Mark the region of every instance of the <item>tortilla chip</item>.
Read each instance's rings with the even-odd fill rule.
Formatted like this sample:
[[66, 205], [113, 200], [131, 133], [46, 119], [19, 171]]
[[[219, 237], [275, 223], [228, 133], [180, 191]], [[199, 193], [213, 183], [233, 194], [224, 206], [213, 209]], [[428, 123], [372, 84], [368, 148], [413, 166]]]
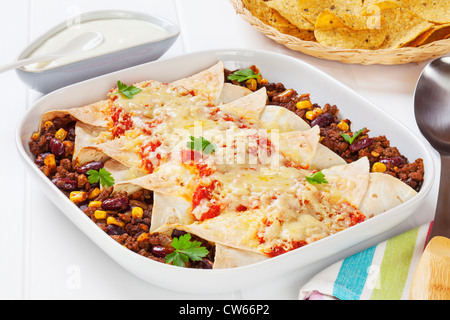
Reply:
[[435, 25], [430, 29], [421, 34], [420, 36], [413, 40], [405, 46], [416, 46], [425, 45], [431, 43], [435, 41], [447, 39], [450, 37], [450, 23], [447, 24]]
[[290, 23], [294, 25], [300, 29], [307, 30], [314, 30], [314, 24], [309, 21], [304, 17], [302, 13], [303, 13], [298, 5], [298, 0], [270, 0], [266, 2], [266, 5], [280, 13], [280, 15], [287, 19]]
[[253, 16], [260, 20], [264, 23], [276, 29], [280, 32], [286, 34], [291, 35], [305, 41], [314, 41], [314, 35], [312, 30], [300, 29], [291, 23], [285, 18], [277, 11], [269, 7], [265, 1], [261, 0], [243, 0], [243, 3], [247, 9], [251, 12]]
[[350, 13], [357, 12], [361, 9], [362, 5], [362, 0], [298, 0], [298, 9], [306, 19], [315, 25], [318, 17], [323, 10], [329, 10], [336, 13], [339, 12], [345, 12]]
[[381, 14], [383, 18], [382, 24], [382, 28], [386, 30], [386, 40], [381, 44], [380, 48], [399, 48], [403, 47], [424, 32], [432, 28], [433, 24], [425, 20], [411, 11], [401, 7], [393, 8], [381, 10]]
[[412, 11], [417, 15], [428, 21], [441, 24], [450, 23], [450, 0], [403, 0], [404, 5]]
[[347, 19], [344, 23], [336, 13], [328, 9], [321, 12], [317, 18], [315, 36], [318, 42], [328, 46], [349, 49], [368, 49], [372, 50], [376, 49], [385, 41], [386, 31], [382, 29], [373, 29], [367, 27], [367, 18], [360, 17], [359, 19], [350, 19], [350, 15], [346, 15]]

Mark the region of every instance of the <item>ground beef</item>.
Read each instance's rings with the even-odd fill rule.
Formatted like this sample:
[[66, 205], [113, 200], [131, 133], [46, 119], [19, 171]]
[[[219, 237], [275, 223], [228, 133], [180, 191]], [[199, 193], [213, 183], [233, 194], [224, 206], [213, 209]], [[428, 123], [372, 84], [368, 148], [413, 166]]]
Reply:
[[[84, 171], [72, 159], [75, 137], [75, 121], [70, 116], [54, 118], [43, 125], [39, 133], [32, 135], [29, 144], [29, 149], [35, 157], [35, 163], [41, 170], [69, 199], [72, 192], [83, 192], [86, 198], [76, 203], [83, 213], [91, 219], [98, 227], [123, 246], [143, 256], [159, 262], [165, 263], [165, 257], [173, 251], [172, 242], [172, 237], [167, 235], [149, 232], [151, 225], [151, 219], [153, 204], [153, 195], [151, 191], [142, 189], [132, 194], [123, 193], [113, 194], [113, 187], [100, 188], [99, 183], [90, 183]], [[202, 240], [203, 244], [210, 250], [208, 256], [199, 261], [187, 263], [186, 267], [193, 268], [211, 269], [214, 258], [214, 246]], [[61, 150], [52, 150], [52, 141], [62, 127], [66, 133]], [[142, 207], [142, 216], [132, 216], [133, 207]], [[96, 211], [105, 211], [105, 216], [96, 215]], [[93, 206], [92, 203], [102, 204]]]

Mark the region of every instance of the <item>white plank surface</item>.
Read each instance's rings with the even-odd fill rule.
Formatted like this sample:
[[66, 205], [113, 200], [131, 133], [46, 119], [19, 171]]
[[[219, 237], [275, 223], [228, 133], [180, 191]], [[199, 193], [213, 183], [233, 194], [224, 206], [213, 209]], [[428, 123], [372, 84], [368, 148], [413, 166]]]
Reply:
[[[297, 273], [284, 277], [273, 283], [262, 284], [258, 287], [219, 295], [189, 295], [164, 289], [144, 282], [126, 271], [99, 249], [58, 210], [41, 192], [38, 185], [27, 173], [15, 149], [15, 130], [25, 110], [42, 95], [27, 88], [12, 71], [0, 75], [0, 97], [3, 123], [0, 127], [0, 212], [2, 231], [0, 235], [0, 299], [235, 299], [296, 299], [301, 285], [316, 273], [329, 264], [363, 248], [366, 244], [353, 248], [334, 257], [303, 269]], [[17, 0], [3, 8], [3, 17], [0, 21], [2, 36], [1, 63], [7, 63], [13, 60], [28, 43], [55, 25], [72, 17], [77, 13], [98, 10], [122, 9], [153, 13], [171, 20], [180, 26], [181, 34], [176, 43], [161, 59], [186, 53], [209, 49], [236, 48], [249, 48], [271, 50], [293, 56], [311, 63], [352, 88], [391, 114], [420, 135], [414, 120], [412, 100], [415, 83], [425, 63], [396, 66], [362, 66], [322, 60], [291, 51], [260, 34], [236, 15], [228, 0], [131, 0], [127, 1], [109, 0]], [[372, 240], [372, 244], [432, 219], [437, 195], [437, 183], [421, 209], [410, 219], [392, 231]], [[437, 175], [440, 167], [436, 157]]]

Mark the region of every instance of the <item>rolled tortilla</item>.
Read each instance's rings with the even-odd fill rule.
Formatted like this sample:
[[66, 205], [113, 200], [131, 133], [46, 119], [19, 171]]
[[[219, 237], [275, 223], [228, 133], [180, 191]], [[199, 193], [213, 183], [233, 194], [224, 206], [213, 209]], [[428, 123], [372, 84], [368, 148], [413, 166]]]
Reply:
[[362, 212], [369, 218], [382, 213], [388, 210], [400, 205], [415, 196], [417, 192], [405, 183], [402, 181], [388, 174], [376, 172], [371, 172], [369, 178], [369, 184], [366, 192], [359, 206]]

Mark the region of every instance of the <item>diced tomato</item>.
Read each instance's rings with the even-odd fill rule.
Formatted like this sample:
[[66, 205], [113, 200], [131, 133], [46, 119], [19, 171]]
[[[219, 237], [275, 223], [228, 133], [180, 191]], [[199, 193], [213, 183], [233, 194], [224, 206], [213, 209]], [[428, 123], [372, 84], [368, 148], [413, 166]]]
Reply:
[[270, 257], [274, 257], [287, 252], [298, 248], [303, 246], [307, 244], [307, 242], [303, 240], [299, 240], [301, 241], [293, 241], [291, 242], [289, 247], [282, 245], [281, 244], [274, 247], [271, 252], [267, 253]]
[[212, 205], [211, 206], [207, 212], [203, 213], [200, 219], [201, 221], [204, 220], [213, 218], [219, 215], [220, 213], [220, 205], [216, 203]]
[[133, 127], [133, 123], [130, 115], [124, 112], [122, 108], [118, 107], [113, 107], [111, 110], [112, 114], [111, 115], [111, 119], [113, 123], [112, 126], [112, 132], [114, 137], [118, 137], [124, 134], [126, 130], [128, 130]]
[[201, 160], [202, 156], [202, 152], [193, 150], [185, 149], [183, 149], [181, 153], [181, 161], [184, 163], [188, 164], [192, 162], [194, 163], [198, 163]]

